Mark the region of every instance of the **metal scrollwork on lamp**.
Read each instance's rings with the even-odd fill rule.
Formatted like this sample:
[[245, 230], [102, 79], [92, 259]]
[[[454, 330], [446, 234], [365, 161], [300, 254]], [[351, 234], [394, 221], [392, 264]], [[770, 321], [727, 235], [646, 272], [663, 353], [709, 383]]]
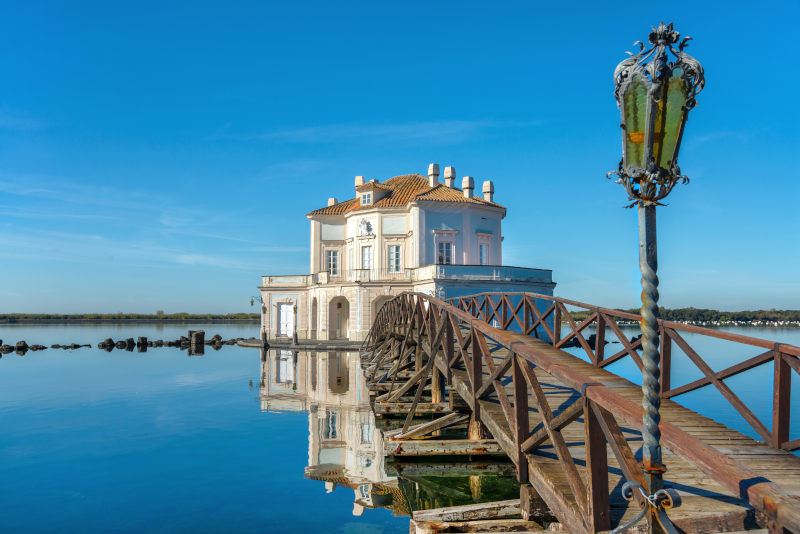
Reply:
[[[700, 63], [683, 51], [692, 38], [688, 36], [680, 40], [680, 34], [673, 30], [673, 24], [666, 25], [662, 22], [649, 36], [649, 43], [654, 45], [646, 51], [644, 44], [637, 41], [641, 52], [621, 62], [614, 71], [615, 95], [621, 114], [623, 156], [617, 171], [610, 172], [606, 176], [618, 175], [617, 183], [622, 184], [634, 206], [640, 203], [659, 205], [659, 201], [667, 196], [678, 182], [688, 183], [688, 178], [682, 174], [678, 164], [678, 156], [689, 111], [697, 105], [696, 96], [703, 90], [705, 83], [704, 72]], [[667, 50], [676, 58], [670, 63]], [[680, 41], [677, 51], [672, 46]]]
[[[631, 203], [628, 208], [636, 206], [638, 210], [639, 262], [642, 275], [641, 313], [643, 380], [643, 453], [642, 466], [646, 488], [632, 481], [623, 485], [623, 496], [631, 501], [636, 490], [644, 495], [644, 507], [638, 517], [614, 530], [611, 534], [617, 534], [629, 528], [646, 516], [650, 533], [677, 533], [664, 510], [680, 505], [680, 500], [674, 490], [663, 489], [663, 475], [666, 469], [663, 465], [659, 426], [660, 418], [659, 318], [658, 299], [656, 209], [678, 182], [689, 183], [678, 166], [678, 156], [689, 111], [697, 105], [696, 96], [703, 90], [705, 83], [703, 68], [697, 60], [683, 51], [691, 37], [680, 38], [672, 23], [666, 25], [662, 22], [649, 36], [650, 49], [640, 42], [640, 52], [621, 62], [614, 71], [615, 95], [621, 114], [623, 154], [617, 171], [608, 173], [606, 177], [617, 176], [616, 183], [623, 185]], [[669, 51], [675, 60], [670, 62]], [[678, 50], [672, 47], [678, 42]]]

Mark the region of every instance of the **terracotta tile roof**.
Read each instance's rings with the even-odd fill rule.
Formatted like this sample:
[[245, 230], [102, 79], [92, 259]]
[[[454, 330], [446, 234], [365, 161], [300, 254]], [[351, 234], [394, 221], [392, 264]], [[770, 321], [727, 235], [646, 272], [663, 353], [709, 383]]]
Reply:
[[340, 203], [310, 212], [308, 215], [340, 215], [346, 213], [353, 204], [357, 205], [360, 203], [359, 199], [355, 198]]
[[367, 209], [387, 207], [402, 207], [413, 201], [433, 201], [466, 203], [503, 208], [501, 205], [487, 201], [477, 196], [470, 199], [464, 197], [462, 190], [448, 187], [440, 184], [431, 188], [427, 177], [416, 174], [411, 174], [393, 177], [379, 186], [389, 193], [371, 205], [361, 206], [359, 197], [335, 205], [312, 211], [307, 215], [339, 215], [363, 209]]
[[356, 186], [356, 191], [378, 190], [387, 191], [391, 191], [391, 189], [387, 187], [382, 184], [374, 182], [369, 182], [365, 184], [357, 187]]
[[420, 200], [468, 203], [497, 207], [504, 207], [496, 203], [487, 201], [479, 196], [474, 196], [470, 199], [463, 196], [463, 190], [451, 188], [441, 184], [418, 193], [413, 198], [413, 200]]

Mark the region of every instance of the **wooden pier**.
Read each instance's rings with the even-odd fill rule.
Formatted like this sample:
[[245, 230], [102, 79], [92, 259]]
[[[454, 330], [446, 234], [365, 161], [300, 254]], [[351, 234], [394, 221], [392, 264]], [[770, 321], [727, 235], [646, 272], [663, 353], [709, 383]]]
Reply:
[[[638, 516], [643, 496], [627, 501], [620, 490], [626, 481], [644, 482], [640, 465], [642, 420], [641, 387], [604, 369], [605, 365], [629, 356], [641, 368], [639, 341], [626, 341], [615, 320], [638, 320], [638, 316], [543, 295], [521, 293], [483, 294], [444, 302], [420, 293], [405, 293], [383, 305], [362, 351], [363, 365], [375, 398], [374, 413], [406, 416], [403, 428], [385, 433], [385, 455], [400, 460], [422, 456], [451, 457], [455, 463], [504, 454], [513, 462], [518, 481], [523, 483], [518, 507], [493, 503], [465, 511], [447, 509], [414, 513], [417, 532], [454, 532], [563, 530], [583, 534], [608, 531]], [[800, 459], [789, 451], [800, 448], [799, 440], [789, 441], [790, 372], [800, 372], [800, 348], [717, 331], [662, 321], [661, 437], [666, 467], [665, 484], [676, 490], [683, 502], [667, 512], [675, 527], [684, 533], [706, 533], [769, 529], [771, 533], [800, 532]], [[722, 380], [768, 362], [774, 365], [773, 417], [771, 431], [737, 397]], [[764, 440], [755, 440], [684, 407], [671, 398], [709, 384], [717, 388]], [[715, 374], [680, 335], [681, 330], [765, 348], [765, 353]], [[707, 377], [673, 390], [670, 386], [671, 343], [676, 343]], [[606, 331], [614, 332], [623, 345], [621, 352], [606, 356], [604, 339]], [[594, 312], [580, 324], [574, 324], [564, 305], [579, 306]], [[576, 338], [590, 361], [583, 360], [560, 349]], [[597, 340], [592, 348], [581, 332], [592, 324], [597, 324]], [[434, 414], [431, 422], [411, 425], [415, 414]], [[571, 331], [562, 337], [562, 317], [567, 321]], [[463, 435], [453, 435], [452, 429], [461, 427]], [[644, 531], [641, 523], [633, 530]]]

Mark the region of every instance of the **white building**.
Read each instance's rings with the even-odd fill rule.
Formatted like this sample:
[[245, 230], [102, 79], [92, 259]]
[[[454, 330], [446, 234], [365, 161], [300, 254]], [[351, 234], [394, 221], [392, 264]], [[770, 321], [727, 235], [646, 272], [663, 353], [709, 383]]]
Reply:
[[362, 340], [367, 335], [374, 317], [384, 302], [404, 291], [424, 292], [442, 299], [488, 291], [526, 291], [552, 295], [554, 287], [551, 270], [502, 266], [502, 222], [507, 209], [494, 201], [494, 185], [490, 180], [483, 183], [483, 197], [474, 195], [473, 177], [463, 177], [461, 190], [456, 187], [456, 169], [447, 166], [444, 173], [445, 183], [439, 182], [439, 166], [431, 163], [427, 178], [417, 174], [396, 176], [382, 183], [359, 176], [355, 180], [356, 197], [343, 202], [330, 198], [327, 206], [307, 214], [310, 223], [310, 274], [283, 276], [263, 276], [260, 288], [263, 299], [262, 331], [270, 338], [291, 336], [297, 322], [298, 338]]

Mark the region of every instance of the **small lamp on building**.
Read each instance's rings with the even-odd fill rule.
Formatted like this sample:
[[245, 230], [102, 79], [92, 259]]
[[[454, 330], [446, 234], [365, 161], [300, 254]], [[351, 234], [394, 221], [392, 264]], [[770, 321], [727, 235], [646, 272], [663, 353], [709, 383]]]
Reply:
[[688, 114], [697, 104], [695, 96], [703, 90], [705, 84], [703, 68], [698, 61], [683, 51], [691, 37], [680, 38], [672, 23], [666, 25], [662, 22], [649, 36], [649, 50], [639, 41], [640, 51], [620, 63], [614, 71], [615, 95], [621, 114], [622, 144], [623, 151], [618, 170], [607, 174], [618, 176], [616, 183], [623, 185], [632, 204], [626, 207], [638, 209], [639, 259], [643, 287], [641, 315], [643, 376], [643, 468], [646, 489], [629, 480], [623, 487], [623, 495], [630, 501], [636, 492], [643, 491], [647, 497], [648, 505], [637, 518], [613, 531], [619, 532], [632, 526], [646, 515], [650, 532], [676, 532], [663, 511], [680, 503], [673, 491], [663, 489], [663, 466], [659, 432], [660, 389], [657, 269], [656, 208], [678, 182], [688, 183], [688, 178], [682, 174], [678, 165], [678, 156]]
[[250, 304], [253, 306], [256, 300], [262, 304], [261, 309], [261, 326], [260, 337], [262, 346], [266, 345], [267, 341], [267, 335], [264, 326], [264, 317], [267, 311], [266, 306], [264, 302], [263, 297], [259, 296], [251, 296]]

